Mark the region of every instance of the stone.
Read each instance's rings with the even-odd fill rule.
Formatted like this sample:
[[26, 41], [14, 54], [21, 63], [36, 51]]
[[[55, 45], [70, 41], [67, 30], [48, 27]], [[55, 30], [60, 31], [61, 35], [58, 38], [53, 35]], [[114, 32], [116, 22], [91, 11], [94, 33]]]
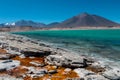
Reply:
[[26, 58], [23, 54], [18, 57], [22, 58]]
[[9, 46], [8, 45], [6, 42], [0, 42], [0, 48], [5, 49]]
[[27, 57], [42, 57], [47, 56], [51, 54], [51, 51], [36, 51], [38, 52], [27, 50], [29, 51], [21, 51], [21, 53], [25, 55]]
[[100, 63], [101, 62], [95, 62], [90, 65], [86, 67], [86, 69], [92, 71], [96, 73], [101, 73], [105, 71], [105, 66]]
[[67, 68], [63, 71], [68, 72], [69, 72], [73, 69]]
[[9, 46], [10, 50], [12, 50], [16, 52], [19, 52], [20, 51], [19, 48], [11, 46]]
[[83, 79], [86, 80], [110, 80], [100, 75], [90, 75], [88, 76], [87, 76]]
[[79, 76], [82, 78], [86, 77], [88, 75], [94, 75], [95, 73], [91, 71], [89, 71], [83, 68], [76, 68], [78, 69], [74, 69], [74, 70], [78, 75]]
[[66, 78], [68, 79], [64, 79], [67, 80], [85, 80], [82, 78]]
[[34, 59], [36, 57], [29, 57], [30, 59]]
[[0, 59], [2, 59], [2, 60], [14, 58], [16, 55], [12, 54], [0, 54]]
[[102, 75], [107, 78], [111, 80], [120, 80], [120, 68], [116, 68], [112, 69], [112, 68], [108, 70], [105, 71], [105, 73], [104, 71]]
[[49, 70], [48, 72], [49, 74], [53, 74], [57, 73], [57, 70]]
[[46, 66], [45, 65], [45, 64], [37, 62], [38, 61], [34, 61], [32, 62], [29, 63], [35, 66], [40, 67]]
[[55, 69], [59, 68], [56, 66], [55, 66], [51, 66]]
[[27, 74], [28, 73], [27, 75], [33, 77], [31, 78], [35, 77], [39, 77], [43, 76], [49, 72], [45, 69], [37, 69], [34, 67], [29, 67], [28, 70]]
[[53, 65], [60, 66], [68, 68], [75, 68], [86, 67], [87, 65], [86, 60], [85, 62], [84, 58], [78, 59], [80, 60], [75, 60], [69, 59], [65, 57], [58, 55], [50, 55], [46, 57], [45, 62], [51, 65]]
[[78, 69], [73, 70], [79, 75], [80, 79], [81, 80], [109, 80], [103, 76], [102, 76], [91, 71], [89, 71], [85, 69], [78, 68]]
[[0, 54], [6, 54], [8, 52], [4, 49], [1, 49], [0, 47]]
[[22, 53], [12, 50], [8, 49], [7, 51], [9, 54], [20, 55]]
[[13, 61], [11, 60], [6, 60], [1, 63], [8, 63]]
[[1, 60], [0, 63], [0, 71], [3, 71], [4, 69], [4, 71], [12, 69], [19, 66], [20, 65], [20, 61], [14, 60]]
[[0, 75], [0, 80], [24, 80], [21, 78], [17, 78], [7, 75], [2, 75], [1, 77]]

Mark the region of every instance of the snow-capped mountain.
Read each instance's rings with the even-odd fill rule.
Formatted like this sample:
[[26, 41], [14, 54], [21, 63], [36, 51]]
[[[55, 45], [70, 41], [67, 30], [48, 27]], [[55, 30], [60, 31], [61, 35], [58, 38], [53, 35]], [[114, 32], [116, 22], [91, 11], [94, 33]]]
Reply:
[[10, 26], [15, 26], [15, 22], [11, 23], [6, 23], [3, 25]]
[[30, 21], [26, 20], [19, 20], [21, 21], [17, 21], [12, 23], [4, 23], [0, 24], [1, 27], [7, 27], [5, 26], [9, 27], [7, 26], [12, 27], [29, 27], [27, 26], [34, 27], [42, 27], [47, 26], [43, 23], [40, 23], [32, 21], [28, 20]]

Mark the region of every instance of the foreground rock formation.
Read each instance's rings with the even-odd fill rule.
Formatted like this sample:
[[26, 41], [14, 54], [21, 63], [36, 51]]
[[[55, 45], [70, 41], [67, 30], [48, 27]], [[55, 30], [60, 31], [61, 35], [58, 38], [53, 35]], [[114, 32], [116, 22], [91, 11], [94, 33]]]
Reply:
[[80, 56], [73, 52], [68, 51], [64, 49], [58, 48], [52, 48], [50, 45], [46, 44], [21, 36], [5, 33], [1, 33], [0, 36], [0, 80], [120, 80], [120, 68], [107, 65], [101, 61], [98, 60], [94, 58], [83, 55]]

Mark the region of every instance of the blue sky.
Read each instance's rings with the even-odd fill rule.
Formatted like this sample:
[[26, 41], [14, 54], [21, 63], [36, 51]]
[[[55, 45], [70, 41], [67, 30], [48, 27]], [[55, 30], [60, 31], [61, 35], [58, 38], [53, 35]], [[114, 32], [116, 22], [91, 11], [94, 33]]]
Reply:
[[0, 0], [0, 23], [5, 22], [12, 22], [23, 19], [27, 20], [31, 20], [39, 22], [49, 23], [54, 22], [58, 22], [62, 21], [71, 17], [79, 14], [83, 12], [87, 12], [91, 14], [96, 14], [104, 17], [109, 19], [120, 23], [120, 0]]

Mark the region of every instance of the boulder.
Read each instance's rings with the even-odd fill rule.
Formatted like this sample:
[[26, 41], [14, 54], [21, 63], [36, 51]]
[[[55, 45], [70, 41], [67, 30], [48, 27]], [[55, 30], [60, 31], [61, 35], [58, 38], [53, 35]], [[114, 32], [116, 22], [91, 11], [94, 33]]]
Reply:
[[89, 71], [85, 69], [84, 69], [79, 68], [74, 70], [80, 77], [80, 79], [78, 80], [110, 80], [106, 78], [105, 77], [95, 73], [91, 71]]
[[0, 47], [0, 54], [6, 54], [8, 52], [4, 49], [1, 49]]
[[110, 80], [104, 77], [105, 76], [97, 75], [90, 75], [88, 76], [87, 76], [83, 79], [86, 80]]
[[3, 71], [4, 69], [4, 71], [12, 69], [19, 66], [20, 65], [20, 61], [12, 60], [1, 60], [0, 63], [0, 71]]
[[1, 54], [0, 57], [0, 59], [5, 60], [6, 59], [10, 59], [16, 56], [17, 55], [11, 54]]
[[105, 71], [102, 75], [107, 78], [111, 80], [120, 80], [120, 68], [113, 68], [115, 69], [112, 68], [110, 69]]
[[57, 70], [50, 70], [49, 69], [48, 74], [53, 74], [57, 73]]
[[20, 55], [22, 53], [18, 52], [14, 51], [15, 50], [7, 50], [7, 51], [9, 54]]
[[21, 51], [21, 53], [25, 55], [27, 57], [40, 57], [47, 56], [51, 54], [51, 51], [33, 51], [27, 50], [29, 51]]
[[20, 52], [20, 49], [16, 47], [10, 46], [9, 45], [10, 50], [12, 50], [16, 52]]
[[0, 75], [0, 80], [24, 80], [21, 78], [17, 78], [7, 75], [2, 75], [1, 77]]
[[9, 45], [9, 44], [5, 42], [1, 42], [0, 40], [0, 48], [5, 49], [10, 46]]
[[82, 57], [77, 60], [78, 59], [75, 60], [74, 58], [74, 60], [69, 58], [69, 59], [63, 56], [57, 55], [50, 55], [46, 57], [45, 62], [51, 65], [62, 66], [62, 67], [71, 68], [77, 68], [86, 67], [87, 65], [86, 60], [83, 58]]
[[104, 65], [99, 62], [98, 63], [97, 61], [93, 63], [87, 67], [85, 68], [88, 70], [92, 71], [96, 73], [100, 73], [99, 74], [105, 71], [106, 70]]
[[34, 67], [29, 67], [28, 70], [27, 75], [33, 77], [31, 78], [36, 77], [41, 77], [48, 73], [49, 72], [45, 69], [37, 69]]
[[86, 77], [88, 75], [95, 75], [95, 73], [91, 71], [89, 71], [83, 68], [76, 68], [78, 69], [74, 69], [74, 70], [78, 75], [79, 76], [82, 78]]

